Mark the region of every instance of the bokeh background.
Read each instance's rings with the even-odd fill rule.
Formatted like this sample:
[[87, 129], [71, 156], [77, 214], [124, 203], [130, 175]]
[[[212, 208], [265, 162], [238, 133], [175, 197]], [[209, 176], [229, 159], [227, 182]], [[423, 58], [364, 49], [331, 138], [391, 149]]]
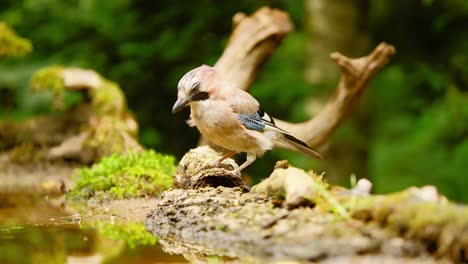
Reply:
[[[51, 112], [52, 97], [47, 95], [31, 95], [28, 91], [28, 83], [33, 73], [43, 67], [56, 64], [94, 69], [107, 78], [119, 83], [126, 93], [130, 108], [136, 116], [140, 125], [140, 141], [144, 146], [180, 157], [197, 144], [198, 132], [184, 123], [189, 111], [173, 116], [171, 111], [179, 78], [187, 71], [201, 64], [213, 64], [221, 54], [231, 31], [231, 18], [237, 12], [251, 13], [265, 4], [288, 11], [296, 29], [288, 36], [264, 67], [251, 92], [272, 115], [289, 121], [302, 122], [317, 113], [334, 91], [339, 75], [335, 66], [328, 58], [329, 53], [337, 50], [349, 56], [364, 56], [379, 42], [386, 41], [396, 46], [397, 55], [374, 79], [354, 112], [321, 150], [328, 158], [323, 162], [312, 161], [300, 154], [283, 151], [272, 151], [246, 171], [256, 182], [269, 174], [276, 160], [288, 158], [294, 165], [322, 172], [334, 183], [349, 185], [351, 175], [372, 179], [377, 192], [395, 191], [413, 185], [434, 184], [451, 199], [468, 203], [468, 0], [287, 0], [227, 1], [205, 0], [193, 1], [91, 0], [1, 0], [0, 5], [0, 20], [6, 22], [20, 35], [31, 40], [35, 50], [25, 57], [7, 59], [0, 61], [0, 119], [22, 120]], [[80, 100], [72, 96], [65, 100]]]

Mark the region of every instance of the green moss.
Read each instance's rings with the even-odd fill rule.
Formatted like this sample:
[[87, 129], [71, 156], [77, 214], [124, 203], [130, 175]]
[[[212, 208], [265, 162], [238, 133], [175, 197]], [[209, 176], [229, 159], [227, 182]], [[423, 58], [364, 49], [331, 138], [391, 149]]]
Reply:
[[119, 116], [126, 111], [126, 100], [124, 95], [122, 91], [117, 83], [106, 80], [102, 78], [102, 83], [99, 88], [90, 90], [90, 93], [93, 107], [98, 115], [115, 115]]
[[317, 174], [312, 170], [307, 173], [313, 180], [315, 184], [314, 188], [318, 195], [315, 199], [311, 199], [316, 205], [317, 209], [321, 209], [325, 211], [330, 211], [343, 218], [347, 219], [351, 217], [345, 208], [337, 198], [331, 185], [323, 178], [323, 174], [321, 175]]
[[53, 91], [57, 95], [61, 95], [65, 89], [63, 79], [61, 73], [64, 67], [58, 66], [51, 66], [42, 69], [36, 72], [33, 76], [30, 82], [30, 89], [33, 91], [40, 91], [49, 90]]
[[172, 186], [172, 176], [175, 171], [175, 158], [171, 156], [159, 154], [152, 150], [142, 151], [144, 152], [122, 154], [118, 155], [116, 154], [103, 158], [100, 162], [93, 165], [92, 167], [79, 170], [79, 174], [80, 178], [77, 182], [75, 188], [69, 193], [69, 197], [73, 199], [88, 199], [95, 196], [98, 199], [109, 198], [114, 199], [146, 196], [157, 195]]
[[31, 79], [30, 83], [30, 87], [31, 91], [51, 91], [54, 95], [54, 100], [53, 104], [54, 108], [64, 110], [65, 106], [63, 102], [63, 96], [65, 91], [64, 82], [62, 76], [62, 72], [64, 68], [60, 66], [51, 66], [42, 69], [36, 72]]
[[24, 55], [28, 53], [32, 50], [32, 45], [30, 41], [26, 39], [22, 38], [15, 34], [15, 32], [11, 29], [4, 23], [0, 22], [0, 58], [10, 56], [20, 56]]
[[[126, 99], [124, 94], [117, 83], [105, 79], [101, 77], [101, 85], [93, 89], [89, 89], [88, 92], [91, 99], [92, 106], [96, 114], [100, 116], [109, 115], [121, 117], [127, 110]], [[62, 96], [66, 90], [66, 89], [62, 75], [62, 70], [66, 69], [61, 66], [50, 66], [37, 71], [32, 78], [30, 82], [30, 89], [33, 91], [51, 91], [54, 93], [58, 100], [62, 100]]]
[[157, 244], [157, 238], [147, 231], [143, 223], [135, 223], [115, 224], [99, 223], [97, 230], [102, 236], [110, 239], [119, 241], [123, 241], [132, 249], [138, 246], [149, 246]]

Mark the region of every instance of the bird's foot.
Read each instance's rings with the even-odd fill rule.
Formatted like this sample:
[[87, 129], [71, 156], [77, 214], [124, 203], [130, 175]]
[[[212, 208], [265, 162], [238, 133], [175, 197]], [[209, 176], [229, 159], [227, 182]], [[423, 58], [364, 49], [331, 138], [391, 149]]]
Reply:
[[222, 168], [230, 171], [234, 170], [234, 167], [232, 165], [223, 163], [218, 160], [211, 162], [202, 167], [201, 170], [203, 170], [215, 168]]
[[232, 172], [240, 177], [242, 174], [241, 175], [241, 170], [239, 170], [238, 168], [234, 170], [232, 170]]

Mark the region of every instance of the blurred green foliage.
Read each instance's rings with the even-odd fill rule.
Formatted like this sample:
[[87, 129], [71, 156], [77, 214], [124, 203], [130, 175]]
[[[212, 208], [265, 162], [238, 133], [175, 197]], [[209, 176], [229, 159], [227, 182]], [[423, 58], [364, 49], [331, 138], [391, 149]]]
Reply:
[[[251, 13], [261, 6], [268, 5], [287, 10], [295, 25], [295, 32], [291, 33], [265, 66], [257, 82], [253, 85], [252, 92], [272, 115], [292, 121], [302, 121], [308, 118], [304, 110], [310, 96], [324, 95], [324, 91], [332, 92], [334, 86], [313, 86], [306, 84], [303, 77], [307, 58], [304, 54], [308, 39], [305, 27], [304, 1], [293, 0], [231, 1], [202, 0], [194, 2], [181, 1], [105, 0], [4, 0], [0, 9], [0, 19], [16, 30], [18, 34], [31, 40], [35, 48], [34, 52], [21, 59], [12, 58], [1, 60], [0, 69], [0, 118], [21, 119], [45, 111], [48, 99], [40, 96], [31, 97], [27, 92], [28, 82], [33, 72], [42, 67], [56, 64], [94, 69], [107, 78], [119, 83], [128, 98], [129, 107], [135, 114], [141, 126], [140, 139], [143, 144], [163, 152], [180, 156], [196, 144], [198, 132], [184, 123], [189, 111], [173, 116], [170, 110], [176, 96], [176, 84], [184, 72], [200, 64], [213, 64], [221, 53], [231, 30], [231, 17], [238, 11]], [[374, 0], [370, 2], [366, 27], [375, 43], [386, 41], [396, 46], [397, 54], [390, 64], [374, 79], [352, 119], [339, 129], [331, 142], [339, 149], [360, 149], [360, 153], [344, 153], [357, 156], [364, 163], [353, 171], [341, 171], [344, 182], [351, 173], [372, 178], [378, 192], [398, 190], [410, 185], [435, 184], [449, 197], [461, 201], [468, 201], [468, 193], [462, 189], [468, 185], [468, 101], [467, 97], [468, 77], [468, 2], [464, 0], [410, 0], [404, 1]], [[321, 164], [311, 162], [304, 156], [282, 151], [275, 151], [255, 163], [249, 170], [253, 176], [267, 177], [275, 159], [289, 158], [294, 165], [309, 168]], [[328, 170], [341, 167], [345, 161], [333, 160]]]
[[19, 56], [24, 55], [28, 53], [32, 50], [32, 45], [30, 41], [26, 39], [22, 38], [18, 36], [4, 23], [0, 21], [0, 58], [11, 56]]
[[431, 184], [435, 185], [450, 198], [462, 201], [468, 201], [468, 192], [464, 189], [468, 184], [468, 90], [468, 35], [465, 30], [468, 26], [468, 2], [463, 0], [431, 1], [401, 1], [397, 3], [390, 1], [380, 0], [374, 2], [371, 10], [370, 29], [374, 38], [388, 41], [396, 46], [398, 54], [392, 64], [384, 69], [373, 81], [367, 103], [369, 112], [368, 173], [374, 180], [377, 190], [383, 192], [398, 190], [406, 186]]

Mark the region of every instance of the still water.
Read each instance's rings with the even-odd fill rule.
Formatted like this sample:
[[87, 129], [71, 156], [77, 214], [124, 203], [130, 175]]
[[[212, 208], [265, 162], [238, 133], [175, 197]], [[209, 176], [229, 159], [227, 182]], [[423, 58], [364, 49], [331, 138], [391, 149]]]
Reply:
[[75, 212], [70, 212], [69, 206], [65, 206], [63, 197], [53, 199], [46, 196], [33, 196], [21, 194], [8, 195], [2, 194], [0, 198], [0, 263], [4, 264], [11, 263], [135, 263], [184, 263], [188, 262], [182, 256], [166, 254], [158, 244], [156, 239], [144, 230], [144, 226], [139, 223], [129, 223], [115, 220], [112, 215], [108, 218], [87, 221], [83, 215]]

